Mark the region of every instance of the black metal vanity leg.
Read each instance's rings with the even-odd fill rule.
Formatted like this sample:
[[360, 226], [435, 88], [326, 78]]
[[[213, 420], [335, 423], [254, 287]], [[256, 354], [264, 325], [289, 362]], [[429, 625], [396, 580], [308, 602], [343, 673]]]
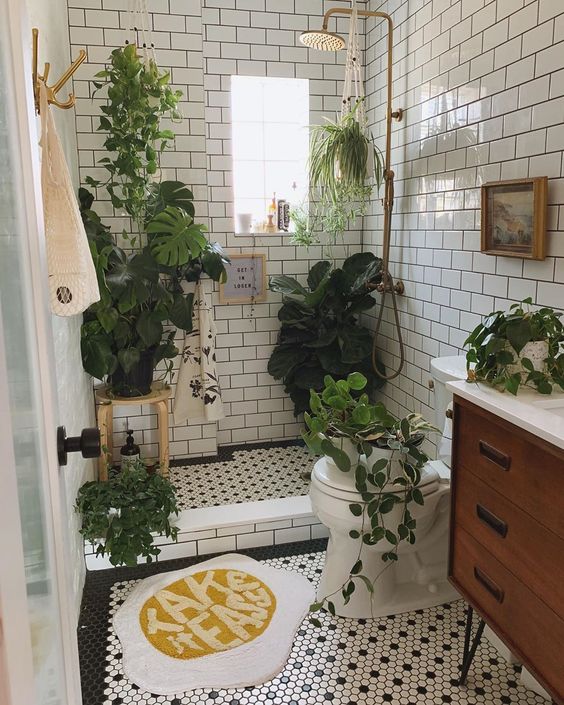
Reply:
[[479, 644], [485, 627], [485, 623], [483, 619], [480, 620], [476, 633], [470, 645], [473, 616], [473, 609], [469, 606], [468, 608], [465, 635], [463, 661], [461, 667], [461, 673], [458, 682], [459, 686], [465, 684], [469, 670]]

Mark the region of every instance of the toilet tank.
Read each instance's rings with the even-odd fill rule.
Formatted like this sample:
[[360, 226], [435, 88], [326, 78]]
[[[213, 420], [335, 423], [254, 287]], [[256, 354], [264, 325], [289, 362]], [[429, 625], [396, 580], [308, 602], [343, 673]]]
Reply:
[[448, 406], [452, 401], [452, 394], [446, 390], [446, 382], [465, 380], [467, 376], [466, 367], [466, 359], [464, 355], [457, 356], [448, 356], [431, 359], [431, 373], [434, 386], [434, 397], [435, 423], [437, 427], [442, 430], [445, 423], [445, 413]]

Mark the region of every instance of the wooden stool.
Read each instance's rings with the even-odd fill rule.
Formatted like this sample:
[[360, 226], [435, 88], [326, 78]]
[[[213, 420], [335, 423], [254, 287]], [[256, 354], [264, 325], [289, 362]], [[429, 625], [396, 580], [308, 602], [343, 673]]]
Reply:
[[160, 471], [163, 476], [168, 476], [169, 450], [168, 401], [171, 395], [171, 387], [155, 381], [152, 385], [150, 394], [138, 397], [117, 397], [109, 395], [107, 387], [102, 387], [95, 390], [95, 397], [98, 404], [98, 424], [100, 431], [102, 449], [106, 448], [99, 459], [99, 479], [104, 481], [108, 480], [108, 469], [107, 456], [109, 455], [111, 461], [113, 446], [113, 407], [123, 405], [137, 405], [150, 404], [155, 406], [158, 418], [158, 434]]

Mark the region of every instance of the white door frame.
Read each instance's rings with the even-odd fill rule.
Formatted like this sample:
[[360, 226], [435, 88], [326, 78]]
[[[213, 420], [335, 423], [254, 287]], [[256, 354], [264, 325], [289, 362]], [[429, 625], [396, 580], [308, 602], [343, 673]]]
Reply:
[[[72, 582], [68, 562], [69, 553], [64, 534], [68, 529], [66, 502], [58, 464], [56, 448], [57, 405], [54, 352], [52, 334], [51, 313], [48, 306], [47, 268], [41, 199], [38, 138], [31, 73], [31, 32], [23, 0], [0, 0], [9, 27], [11, 63], [8, 67], [8, 91], [13, 97], [14, 124], [17, 132], [13, 136], [14, 151], [21, 166], [22, 181], [21, 186], [22, 236], [27, 254], [30, 286], [33, 308], [31, 324], [33, 335], [29, 342], [35, 346], [30, 356], [36, 366], [41, 394], [38, 402], [44, 454], [44, 472], [48, 502], [46, 521], [50, 523], [50, 532], [53, 536], [52, 557], [57, 584], [58, 604], [62, 633], [66, 705], [79, 705], [81, 701], [80, 678], [76, 629], [71, 608]], [[4, 486], [0, 496], [0, 514], [10, 509], [3, 505], [10, 501], [17, 506], [17, 496], [9, 492], [4, 495]], [[25, 701], [19, 693], [13, 705], [24, 705]], [[4, 600], [4, 613], [12, 611], [11, 597], [8, 605]], [[11, 525], [8, 535], [12, 536], [19, 523]], [[8, 461], [8, 475], [15, 466]], [[0, 394], [4, 395], [0, 374]], [[9, 647], [10, 653], [13, 646], [10, 635]], [[4, 437], [6, 428], [2, 428], [0, 435]], [[9, 458], [2, 453], [2, 460]], [[27, 619], [27, 606], [24, 614]]]

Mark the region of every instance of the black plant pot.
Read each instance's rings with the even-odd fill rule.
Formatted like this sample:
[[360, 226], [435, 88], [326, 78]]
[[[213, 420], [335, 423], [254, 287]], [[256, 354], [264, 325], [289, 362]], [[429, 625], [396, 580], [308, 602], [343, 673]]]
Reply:
[[139, 361], [127, 374], [119, 364], [115, 371], [109, 378], [109, 383], [111, 390], [116, 396], [125, 397], [136, 397], [143, 396], [150, 393], [153, 379], [154, 359], [155, 346], [141, 352]]

